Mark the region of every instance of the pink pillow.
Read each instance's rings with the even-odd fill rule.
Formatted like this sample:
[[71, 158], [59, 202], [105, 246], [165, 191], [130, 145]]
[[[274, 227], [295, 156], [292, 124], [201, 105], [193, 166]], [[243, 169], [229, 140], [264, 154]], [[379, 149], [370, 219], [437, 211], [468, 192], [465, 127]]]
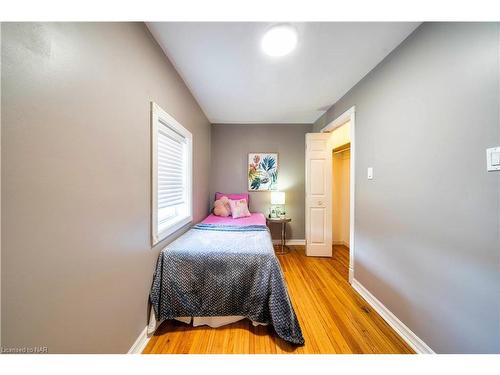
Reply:
[[232, 218], [235, 219], [243, 217], [247, 217], [251, 216], [251, 215], [248, 209], [247, 201], [244, 199], [234, 200], [230, 199], [229, 202], [231, 209]]
[[231, 200], [236, 200], [245, 199], [247, 203], [248, 207], [249, 205], [249, 195], [248, 193], [232, 194], [228, 194], [217, 192], [215, 194], [215, 200], [219, 200], [220, 199], [224, 196], [228, 197]]

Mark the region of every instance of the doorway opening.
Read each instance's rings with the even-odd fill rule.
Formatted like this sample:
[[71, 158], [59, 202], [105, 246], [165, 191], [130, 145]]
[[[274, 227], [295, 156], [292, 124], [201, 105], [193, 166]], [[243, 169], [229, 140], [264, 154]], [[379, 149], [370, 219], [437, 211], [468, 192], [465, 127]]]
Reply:
[[[349, 185], [345, 184], [350, 194], [344, 194], [347, 198], [345, 205], [349, 208], [343, 216], [347, 218], [348, 225], [344, 225], [344, 230], [350, 234], [342, 240], [349, 246], [348, 255], [349, 270], [348, 275], [349, 282], [352, 284], [354, 277], [354, 266], [355, 234], [354, 221], [355, 213], [354, 209], [355, 179], [355, 108], [353, 107], [326, 126], [318, 133], [307, 133], [305, 139], [306, 143], [305, 166], [306, 187], [305, 192], [306, 256], [332, 257], [334, 242], [333, 233], [339, 233], [341, 226], [332, 224], [333, 218], [334, 179], [333, 174], [334, 152], [345, 152], [344, 148], [349, 147], [349, 154], [349, 158], [342, 162], [349, 177]], [[338, 202], [335, 207], [337, 212], [341, 206]]]
[[[350, 220], [349, 221], [350, 211], [349, 199], [350, 191], [350, 142], [332, 150], [332, 253], [335, 259], [345, 264], [347, 271], [349, 262]], [[348, 273], [345, 278], [348, 279]]]
[[332, 167], [331, 165], [332, 177], [331, 202], [332, 224], [331, 228], [332, 234], [332, 254], [336, 252], [340, 253], [340, 259], [348, 257], [349, 266], [348, 279], [351, 284], [354, 277], [354, 175], [355, 168], [354, 149], [354, 144], [355, 108], [353, 107], [345, 112], [321, 130], [321, 132], [330, 133], [329, 144], [332, 154]]

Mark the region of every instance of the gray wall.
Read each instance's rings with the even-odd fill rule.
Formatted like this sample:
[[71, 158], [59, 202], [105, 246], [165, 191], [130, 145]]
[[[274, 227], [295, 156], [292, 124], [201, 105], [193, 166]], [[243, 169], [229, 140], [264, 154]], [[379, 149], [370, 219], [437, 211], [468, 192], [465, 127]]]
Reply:
[[210, 124], [181, 79], [142, 23], [3, 24], [2, 29], [2, 179], [2, 344], [7, 347], [28, 346], [47, 346], [50, 352], [87, 352], [112, 353], [126, 352], [146, 325], [148, 293], [158, 252], [166, 241], [151, 250], [150, 238], [150, 101], [155, 101], [194, 134], [194, 220], [199, 220], [208, 213], [209, 159]]
[[[486, 172], [485, 148], [500, 145], [499, 93], [500, 43], [499, 24], [471, 24], [440, 23], [422, 25], [408, 39], [329, 110], [314, 126], [316, 131], [350, 107], [356, 105], [356, 133], [355, 278], [363, 284], [415, 333], [437, 352], [444, 353], [500, 352], [499, 312], [500, 264], [499, 201], [500, 173]], [[374, 181], [366, 180], [367, 166], [374, 166]]]
[[[278, 188], [286, 193], [286, 209], [292, 221], [287, 228], [287, 239], [305, 239], [305, 221], [305, 134], [312, 131], [312, 125], [281, 124], [259, 125], [235, 125], [219, 124], [212, 127], [211, 195], [218, 191], [229, 193], [238, 192], [244, 192], [248, 191], [247, 174], [247, 160], [249, 152], [277, 152], [279, 156], [279, 167]], [[270, 192], [250, 192], [250, 211], [267, 213], [270, 206]], [[273, 225], [271, 229], [274, 240], [280, 238], [280, 226]]]

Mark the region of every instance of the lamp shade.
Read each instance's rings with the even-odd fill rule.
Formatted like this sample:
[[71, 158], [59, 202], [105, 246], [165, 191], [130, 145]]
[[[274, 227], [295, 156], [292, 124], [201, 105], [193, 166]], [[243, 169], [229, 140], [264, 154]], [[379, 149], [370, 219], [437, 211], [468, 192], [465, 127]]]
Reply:
[[285, 204], [285, 192], [271, 192], [271, 204]]

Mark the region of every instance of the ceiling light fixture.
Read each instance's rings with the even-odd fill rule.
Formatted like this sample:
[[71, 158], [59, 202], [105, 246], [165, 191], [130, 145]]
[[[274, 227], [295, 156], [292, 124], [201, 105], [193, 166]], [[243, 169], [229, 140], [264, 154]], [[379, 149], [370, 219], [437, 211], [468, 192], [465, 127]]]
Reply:
[[289, 53], [294, 50], [297, 44], [297, 32], [295, 28], [289, 25], [277, 25], [270, 28], [264, 35], [262, 39], [261, 46], [264, 52], [269, 55], [275, 57], [283, 56]]

